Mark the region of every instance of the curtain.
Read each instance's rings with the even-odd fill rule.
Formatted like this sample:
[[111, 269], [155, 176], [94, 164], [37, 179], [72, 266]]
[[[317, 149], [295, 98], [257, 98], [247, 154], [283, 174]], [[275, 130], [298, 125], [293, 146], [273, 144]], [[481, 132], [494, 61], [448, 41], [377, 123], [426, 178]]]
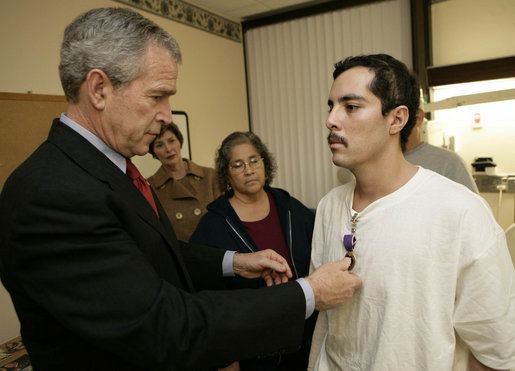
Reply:
[[389, 0], [339, 10], [248, 30], [245, 35], [247, 77], [251, 128], [266, 144], [277, 160], [278, 170], [272, 185], [285, 189], [309, 207], [316, 208], [318, 202], [330, 189], [348, 180], [350, 174], [332, 164], [330, 151], [327, 144], [328, 130], [325, 126], [328, 111], [327, 98], [332, 82], [333, 63], [352, 55], [378, 53], [388, 53], [412, 67], [411, 28], [409, 0]]

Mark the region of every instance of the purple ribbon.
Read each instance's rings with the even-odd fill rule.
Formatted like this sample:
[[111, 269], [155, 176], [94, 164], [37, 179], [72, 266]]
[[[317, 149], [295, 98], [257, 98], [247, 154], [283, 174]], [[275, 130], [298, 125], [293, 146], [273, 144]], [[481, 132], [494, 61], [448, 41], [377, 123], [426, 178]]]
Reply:
[[347, 251], [352, 252], [354, 248], [356, 241], [356, 239], [354, 235], [352, 234], [345, 234], [344, 237], [344, 241], [343, 239], [344, 246]]

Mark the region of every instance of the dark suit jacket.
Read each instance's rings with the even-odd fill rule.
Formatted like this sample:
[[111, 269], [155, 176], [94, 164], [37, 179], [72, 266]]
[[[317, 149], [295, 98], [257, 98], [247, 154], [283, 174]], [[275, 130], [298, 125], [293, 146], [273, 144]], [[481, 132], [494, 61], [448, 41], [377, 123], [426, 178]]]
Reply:
[[56, 119], [53, 124], [48, 138], [8, 179], [0, 197], [0, 272], [3, 284], [10, 293], [21, 324], [21, 333], [35, 370], [129, 370], [133, 369], [166, 370], [199, 370], [262, 354], [296, 350], [300, 346], [305, 312], [305, 300], [300, 286], [294, 282], [266, 289], [229, 291], [215, 290], [223, 286], [221, 270], [223, 250], [191, 245], [177, 241], [164, 211], [158, 202], [159, 218], [126, 175], [85, 139]]

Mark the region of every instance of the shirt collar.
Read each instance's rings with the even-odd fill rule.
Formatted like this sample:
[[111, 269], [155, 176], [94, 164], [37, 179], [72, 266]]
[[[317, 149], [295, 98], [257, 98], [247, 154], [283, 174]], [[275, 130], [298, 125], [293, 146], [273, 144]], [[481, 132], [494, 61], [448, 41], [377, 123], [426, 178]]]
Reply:
[[90, 143], [101, 152], [118, 167], [122, 171], [126, 174], [126, 159], [124, 156], [110, 148], [107, 144], [94, 134], [65, 115], [67, 113], [62, 113], [60, 117], [60, 121], [82, 136]]

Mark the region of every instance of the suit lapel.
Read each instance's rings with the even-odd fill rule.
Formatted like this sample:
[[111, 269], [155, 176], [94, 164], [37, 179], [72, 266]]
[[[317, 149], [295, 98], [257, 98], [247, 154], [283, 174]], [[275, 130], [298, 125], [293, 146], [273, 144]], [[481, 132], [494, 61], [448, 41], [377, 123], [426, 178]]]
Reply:
[[170, 223], [163, 223], [162, 219], [167, 217], [155, 194], [154, 198], [156, 202], [160, 216], [158, 217], [146, 199], [127, 176], [110, 160], [102, 153], [84, 138], [69, 127], [61, 123], [59, 119], [55, 119], [51, 128], [49, 135], [48, 140], [57, 146], [70, 157], [70, 159], [94, 177], [107, 184], [115, 192], [125, 199], [130, 200], [130, 204], [142, 220], [154, 228], [165, 240], [169, 249], [175, 256], [186, 277], [191, 290], [194, 287], [188, 274], [181, 254], [177, 249], [178, 243]]
[[56, 119], [51, 129], [49, 136], [49, 140], [57, 146], [69, 156], [72, 160], [89, 173], [103, 182], [108, 184], [115, 191], [134, 203], [135, 211], [148, 223], [157, 229], [160, 225], [152, 208], [144, 197], [127, 176], [110, 160], [83, 137]]

